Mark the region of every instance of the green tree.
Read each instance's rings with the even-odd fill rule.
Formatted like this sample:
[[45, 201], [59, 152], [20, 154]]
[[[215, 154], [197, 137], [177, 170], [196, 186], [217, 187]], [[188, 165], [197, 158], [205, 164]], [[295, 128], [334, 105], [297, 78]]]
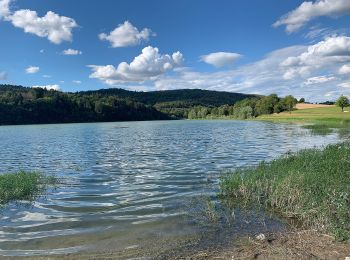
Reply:
[[274, 111], [274, 107], [279, 101], [279, 99], [277, 95], [275, 94], [271, 94], [271, 95], [263, 97], [259, 100], [257, 101], [256, 106], [256, 113], [257, 115], [268, 114], [272, 114]]
[[303, 98], [299, 98], [301, 99], [297, 102], [300, 103], [305, 103], [305, 99]]
[[342, 95], [343, 96], [340, 96], [336, 102], [336, 105], [342, 109], [342, 113], [344, 111], [344, 107], [350, 106], [349, 105], [349, 100], [346, 96]]
[[297, 100], [291, 95], [286, 96], [284, 99], [283, 99], [287, 109], [291, 114], [291, 112], [296, 104], [297, 104]]

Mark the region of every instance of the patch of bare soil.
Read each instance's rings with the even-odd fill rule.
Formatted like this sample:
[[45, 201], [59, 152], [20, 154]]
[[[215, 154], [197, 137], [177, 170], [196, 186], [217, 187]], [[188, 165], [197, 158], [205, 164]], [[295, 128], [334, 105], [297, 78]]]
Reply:
[[192, 259], [196, 260], [203, 259], [228, 259], [232, 260], [241, 259], [331, 259], [340, 259], [344, 260], [348, 257], [350, 257], [350, 242], [338, 242], [331, 236], [308, 230], [309, 231], [300, 231], [276, 234], [266, 234], [264, 239], [259, 239], [256, 237], [246, 237], [232, 243], [231, 247], [224, 250], [216, 251], [211, 250], [198, 252], [189, 256], [181, 256], [177, 259]]

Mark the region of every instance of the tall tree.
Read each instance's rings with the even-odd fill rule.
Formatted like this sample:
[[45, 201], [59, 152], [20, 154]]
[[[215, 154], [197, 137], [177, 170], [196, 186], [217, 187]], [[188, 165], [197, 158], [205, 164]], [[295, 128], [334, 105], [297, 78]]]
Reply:
[[296, 104], [297, 104], [297, 100], [291, 95], [289, 95], [284, 98], [284, 102], [286, 106], [288, 111], [291, 113], [291, 112]]
[[336, 102], [336, 105], [341, 108], [342, 112], [344, 111], [344, 107], [350, 106], [349, 105], [349, 100], [346, 96], [342, 95], [343, 96], [340, 96]]

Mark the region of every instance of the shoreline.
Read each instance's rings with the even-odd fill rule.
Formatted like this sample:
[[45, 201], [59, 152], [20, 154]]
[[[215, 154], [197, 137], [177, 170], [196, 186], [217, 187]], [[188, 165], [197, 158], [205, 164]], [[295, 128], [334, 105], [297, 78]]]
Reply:
[[[29, 256], [24, 258], [29, 260], [64, 259], [68, 260], [75, 259], [79, 260], [88, 259], [137, 259], [141, 258], [150, 259], [191, 259], [195, 260], [210, 259], [225, 259], [229, 260], [236, 259], [331, 259], [344, 259], [350, 256], [350, 242], [340, 242], [330, 235], [313, 230], [303, 230], [290, 230], [283, 232], [266, 233], [255, 235], [246, 235], [227, 241], [225, 245], [214, 244], [205, 248], [199, 245], [199, 241], [196, 237], [191, 238], [175, 240], [175, 247], [170, 247], [169, 244], [174, 245], [174, 240], [169, 241], [165, 240], [159, 241], [158, 248], [146, 248], [130, 247], [120, 251], [109, 250], [92, 252], [82, 252], [66, 254], [35, 256]], [[17, 259], [23, 257], [4, 257], [7, 259]]]

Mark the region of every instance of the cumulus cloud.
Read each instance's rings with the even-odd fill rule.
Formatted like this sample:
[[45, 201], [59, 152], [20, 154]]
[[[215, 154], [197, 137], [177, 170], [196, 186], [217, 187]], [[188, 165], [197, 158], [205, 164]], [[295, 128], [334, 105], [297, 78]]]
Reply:
[[326, 68], [335, 64], [350, 61], [350, 37], [344, 36], [334, 36], [326, 39], [308, 47], [306, 51], [297, 56], [291, 56], [284, 60], [281, 64], [286, 70], [283, 76], [286, 80], [289, 80], [298, 77], [304, 77], [310, 75], [313, 71], [318, 70], [321, 68]]
[[339, 69], [338, 73], [341, 74], [350, 74], [350, 65], [344, 64], [346, 65], [341, 66]]
[[310, 21], [318, 17], [325, 16], [335, 17], [343, 15], [350, 12], [350, 0], [318, 0], [314, 2], [308, 1], [303, 2], [300, 6], [283, 16], [277, 21], [272, 26], [276, 27], [284, 25], [286, 26], [286, 32], [290, 33], [298, 30]]
[[160, 54], [158, 48], [149, 46], [144, 48], [139, 56], [135, 57], [133, 61], [129, 64], [125, 62], [120, 63], [117, 67], [111, 65], [101, 66], [93, 65], [89, 65], [93, 72], [90, 76], [90, 78], [95, 78], [100, 80], [110, 85], [114, 85], [123, 83], [134, 82], [142, 82], [148, 80], [155, 80], [159, 76], [177, 67], [181, 66], [183, 60], [183, 56], [180, 52], [176, 52], [171, 55], [165, 54], [166, 55]]
[[64, 50], [62, 52], [63, 55], [68, 55], [72, 56], [77, 55], [82, 55], [82, 51], [77, 50], [73, 49], [69, 49], [71, 48]]
[[30, 66], [24, 70], [27, 72], [25, 73], [30, 74], [34, 74], [39, 72], [40, 68], [36, 66]]
[[0, 71], [0, 80], [6, 80], [8, 75], [5, 71]]
[[266, 55], [264, 59], [230, 70], [221, 71], [209, 73], [197, 72], [187, 68], [176, 69], [176, 75], [163, 76], [155, 81], [155, 89], [163, 90], [166, 89], [193, 88], [198, 88], [211, 90], [256, 93], [269, 93], [274, 92], [278, 89], [280, 93], [284, 91], [286, 87], [285, 82], [281, 76], [283, 74], [284, 68], [280, 66], [280, 63], [289, 56], [298, 54], [303, 52], [307, 48], [304, 46], [294, 46], [277, 50]]
[[43, 17], [39, 17], [36, 11], [34, 11], [27, 9], [22, 9], [12, 12], [9, 7], [12, 0], [0, 0], [0, 16], [3, 20], [11, 22], [14, 26], [23, 29], [25, 33], [30, 33], [36, 35], [40, 37], [44, 37], [53, 43], [58, 44], [62, 43], [64, 41], [72, 41], [72, 30], [78, 26], [74, 19], [67, 17], [59, 15], [49, 10]]
[[139, 44], [143, 42], [147, 42], [152, 34], [152, 33], [151, 29], [145, 28], [141, 31], [140, 31], [128, 21], [126, 21], [122, 24], [121, 24], [116, 28], [108, 34], [104, 33], [99, 34], [99, 39], [109, 41], [112, 47], [114, 48], [121, 47], [134, 46]]
[[35, 85], [31, 87], [34, 88], [40, 88], [50, 90], [60, 91], [60, 86], [58, 84], [54, 84], [52, 85]]
[[[230, 69], [211, 72], [200, 72], [181, 66], [173, 65], [173, 69], [164, 70], [164, 62], [160, 62], [154, 65], [153, 58], [145, 59], [140, 57], [148, 56], [143, 53], [135, 59], [130, 64], [122, 63], [116, 67], [111, 65], [103, 66], [92, 66], [93, 72], [90, 77], [99, 79], [108, 84], [135, 90], [155, 90], [178, 89], [186, 88], [261, 94], [277, 93], [280, 97], [291, 94], [298, 98], [303, 97], [310, 101], [319, 102], [327, 100], [334, 100], [342, 94], [350, 96], [350, 88], [346, 88], [349, 78], [345, 75], [338, 75], [339, 69], [344, 65], [349, 64], [348, 43], [348, 36], [335, 36], [315, 44], [305, 45], [297, 45], [275, 50], [259, 60]], [[172, 56], [168, 55], [166, 60], [182, 60], [182, 54]], [[292, 73], [287, 80], [284, 76], [287, 72]], [[137, 62], [138, 57], [143, 61]], [[164, 71], [171, 71], [171, 73], [164, 73]], [[157, 53], [161, 57], [166, 56]], [[139, 63], [143, 66], [136, 66]], [[148, 69], [148, 73], [143, 72]]]
[[242, 57], [242, 55], [237, 53], [225, 52], [214, 52], [216, 53], [212, 53], [205, 55], [203, 55], [199, 58], [204, 62], [210, 64], [216, 67], [221, 67], [232, 64], [240, 58]]

